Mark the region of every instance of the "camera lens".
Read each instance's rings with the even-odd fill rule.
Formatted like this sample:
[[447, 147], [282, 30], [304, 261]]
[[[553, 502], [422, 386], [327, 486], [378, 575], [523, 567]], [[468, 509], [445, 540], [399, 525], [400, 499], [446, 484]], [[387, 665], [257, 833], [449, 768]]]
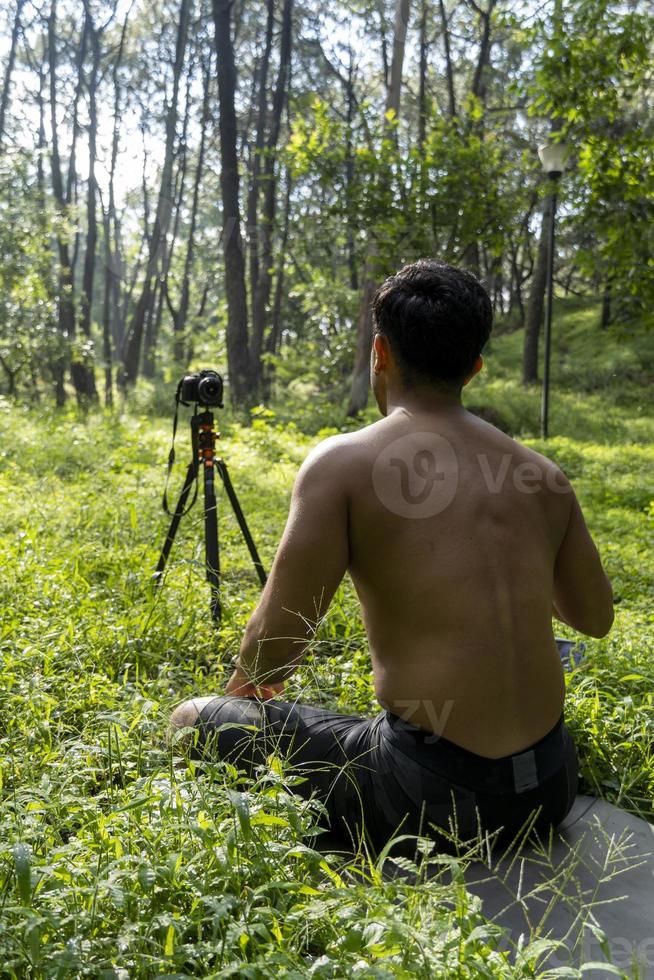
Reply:
[[216, 405], [220, 406], [222, 398], [222, 381], [217, 375], [201, 378], [198, 384], [198, 401], [203, 404], [211, 406]]

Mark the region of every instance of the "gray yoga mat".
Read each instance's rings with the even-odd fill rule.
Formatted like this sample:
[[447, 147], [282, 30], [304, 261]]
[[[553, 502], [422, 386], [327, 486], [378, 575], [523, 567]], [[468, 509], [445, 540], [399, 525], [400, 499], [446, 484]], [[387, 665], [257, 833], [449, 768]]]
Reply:
[[[466, 888], [480, 899], [483, 917], [505, 930], [497, 947], [509, 951], [512, 961], [519, 945], [538, 939], [554, 940], [561, 944], [539, 959], [537, 975], [551, 976], [548, 971], [594, 962], [596, 966], [583, 972], [584, 979], [599, 980], [617, 975], [602, 964], [612, 964], [628, 976], [645, 980], [654, 980], [654, 825], [600, 799], [579, 795], [565, 821], [542, 842], [490, 853], [482, 860], [462, 861]], [[384, 863], [384, 877], [413, 880], [417, 877], [391, 858]], [[419, 875], [450, 880], [449, 868], [439, 863], [430, 864]]]
[[[509, 947], [517, 943], [521, 934], [561, 940], [566, 947], [551, 954], [546, 964], [550, 968], [576, 965], [585, 961], [605, 961], [601, 933], [606, 936], [611, 962], [629, 975], [654, 980], [654, 825], [602, 800], [579, 795], [568, 817], [549, 840], [485, 862], [475, 861], [468, 866], [465, 877], [469, 890], [481, 898], [484, 915], [508, 931]], [[597, 978], [616, 975], [600, 968], [583, 972], [585, 977]]]

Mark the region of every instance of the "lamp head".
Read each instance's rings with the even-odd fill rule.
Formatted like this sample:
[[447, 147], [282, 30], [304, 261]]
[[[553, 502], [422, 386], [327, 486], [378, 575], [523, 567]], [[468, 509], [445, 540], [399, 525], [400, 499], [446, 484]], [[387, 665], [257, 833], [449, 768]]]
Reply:
[[544, 171], [552, 178], [556, 178], [560, 177], [565, 168], [569, 152], [568, 148], [565, 143], [549, 141], [538, 147], [538, 154]]

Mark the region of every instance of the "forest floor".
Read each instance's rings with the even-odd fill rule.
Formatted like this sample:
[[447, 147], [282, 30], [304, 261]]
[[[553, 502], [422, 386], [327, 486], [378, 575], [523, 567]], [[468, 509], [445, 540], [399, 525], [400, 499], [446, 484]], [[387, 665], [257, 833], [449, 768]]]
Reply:
[[[88, 415], [0, 404], [0, 540], [2, 549], [0, 635], [0, 975], [10, 977], [333, 977], [534, 977], [545, 946], [527, 943], [512, 966], [479, 913], [477, 902], [455, 881], [436, 878], [412, 885], [383, 879], [380, 864], [361, 856], [349, 862], [310, 847], [310, 830], [321, 824], [320, 808], [293, 795], [278, 760], [253, 783], [222, 763], [199, 775], [166, 740], [167, 717], [178, 700], [193, 693], [220, 693], [259, 589], [231, 510], [221, 501], [224, 621], [218, 634], [209, 622], [200, 504], [183, 520], [164, 587], [154, 594], [150, 576], [168, 524], [160, 505], [170, 433], [170, 417], [150, 414], [146, 390], [119, 410]], [[651, 566], [654, 507], [654, 425], [651, 411], [652, 333], [617, 325], [600, 332], [595, 311], [573, 301], [557, 308], [550, 439], [545, 446], [537, 437], [539, 389], [525, 391], [518, 381], [522, 333], [501, 333], [491, 341], [484, 374], [471, 385], [465, 402], [559, 463], [573, 482], [615, 588], [616, 622], [608, 638], [588, 641], [586, 660], [567, 676], [567, 722], [578, 744], [582, 773], [581, 791], [603, 797], [651, 819], [654, 813], [654, 655]], [[242, 427], [227, 411], [219, 414], [220, 444], [266, 567], [270, 566], [284, 524], [294, 473], [311, 445], [340, 426], [332, 405], [291, 392], [275, 412], [259, 411], [251, 427]], [[348, 581], [340, 588], [304, 667], [288, 685], [291, 693], [348, 711], [375, 711], [364, 633], [353, 588]], [[172, 498], [179, 488], [190, 445], [185, 420], [181, 423]]]

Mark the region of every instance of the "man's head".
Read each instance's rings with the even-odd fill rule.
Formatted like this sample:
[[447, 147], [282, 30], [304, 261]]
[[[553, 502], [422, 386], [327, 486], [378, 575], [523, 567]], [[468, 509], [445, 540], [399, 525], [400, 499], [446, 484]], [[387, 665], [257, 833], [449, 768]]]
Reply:
[[431, 390], [459, 394], [461, 389], [482, 366], [481, 352], [492, 329], [492, 308], [487, 292], [472, 273], [432, 260], [420, 260], [403, 268], [395, 275], [388, 278], [376, 292], [372, 303], [374, 336], [371, 363], [371, 384], [380, 409], [385, 415], [388, 388]]

